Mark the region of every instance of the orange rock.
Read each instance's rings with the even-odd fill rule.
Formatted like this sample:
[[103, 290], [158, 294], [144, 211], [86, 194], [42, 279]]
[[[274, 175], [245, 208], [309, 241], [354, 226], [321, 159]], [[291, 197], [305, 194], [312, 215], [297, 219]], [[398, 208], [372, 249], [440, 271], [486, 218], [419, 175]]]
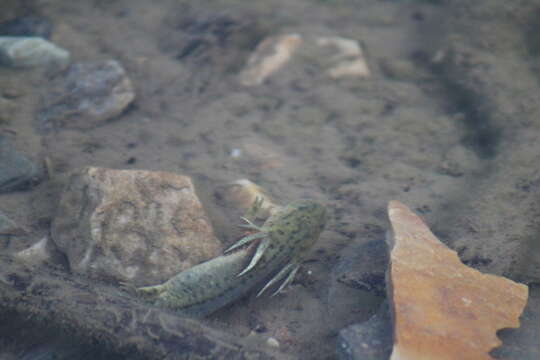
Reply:
[[391, 360], [447, 360], [452, 359], [471, 360], [494, 359], [488, 354], [493, 348], [502, 345], [496, 334], [497, 329], [519, 327], [519, 317], [525, 307], [528, 296], [528, 287], [505, 278], [483, 273], [464, 265], [458, 257], [456, 252], [448, 248], [437, 239], [420, 217], [398, 201], [390, 201], [388, 209], [389, 216], [394, 234], [390, 240], [392, 246], [388, 279], [388, 290], [394, 322], [394, 344]]

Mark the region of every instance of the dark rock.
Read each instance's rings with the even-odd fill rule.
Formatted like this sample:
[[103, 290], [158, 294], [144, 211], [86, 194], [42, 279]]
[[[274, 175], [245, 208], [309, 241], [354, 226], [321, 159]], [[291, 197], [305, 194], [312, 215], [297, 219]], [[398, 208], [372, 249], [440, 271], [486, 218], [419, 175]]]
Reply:
[[387, 252], [383, 237], [381, 239], [359, 243], [353, 243], [340, 252], [340, 260], [333, 270], [331, 276], [331, 281], [328, 291], [328, 312], [330, 317], [341, 324], [349, 324], [366, 320], [368, 315], [374, 313], [382, 301], [381, 297], [385, 295], [385, 273], [387, 266]]
[[17, 190], [25, 190], [37, 180], [38, 176], [38, 168], [34, 163], [14, 149], [9, 141], [4, 137], [0, 137], [0, 193], [10, 192]]
[[392, 349], [392, 323], [388, 303], [386, 300], [380, 307], [377, 313], [370, 318], [369, 320], [359, 324], [354, 324], [342, 329], [339, 333], [338, 338], [337, 353], [340, 360], [372, 360], [389, 359]]
[[536, 286], [529, 286], [530, 294], [528, 303], [520, 319], [521, 325], [519, 329], [503, 329], [496, 334], [503, 342], [502, 346], [493, 350], [490, 354], [497, 359], [509, 359], [532, 360], [540, 359], [540, 343], [538, 340], [540, 336], [540, 287]]
[[222, 14], [218, 15], [212, 12], [205, 14], [188, 12], [179, 16], [175, 14], [165, 21], [170, 25], [169, 33], [175, 36], [164, 36], [159, 42], [160, 49], [183, 63], [193, 63], [201, 70], [200, 64], [210, 65], [215, 69], [223, 71], [236, 71], [242, 65], [247, 53], [257, 44], [267, 31], [266, 26], [259, 21], [254, 21], [255, 17], [235, 16]]
[[124, 110], [133, 100], [135, 96], [131, 82], [120, 64], [114, 60], [78, 63], [71, 65], [65, 74], [55, 79], [53, 89], [46, 94], [44, 107], [37, 117], [40, 127], [47, 129], [54, 127], [85, 129], [96, 127], [104, 122], [121, 114]]
[[53, 27], [52, 23], [47, 19], [43, 17], [29, 15], [31, 16], [22, 16], [0, 23], [0, 36], [5, 36], [40, 37], [45, 39], [49, 39], [51, 35]]
[[19, 230], [17, 226], [13, 221], [0, 211], [0, 236], [5, 235], [9, 235], [14, 233], [18, 231]]
[[385, 272], [387, 268], [388, 260], [388, 254], [385, 242], [381, 240], [375, 240], [369, 242], [351, 245], [343, 252], [343, 256], [335, 271], [335, 277], [337, 281], [347, 286], [372, 292], [379, 296], [385, 296]]

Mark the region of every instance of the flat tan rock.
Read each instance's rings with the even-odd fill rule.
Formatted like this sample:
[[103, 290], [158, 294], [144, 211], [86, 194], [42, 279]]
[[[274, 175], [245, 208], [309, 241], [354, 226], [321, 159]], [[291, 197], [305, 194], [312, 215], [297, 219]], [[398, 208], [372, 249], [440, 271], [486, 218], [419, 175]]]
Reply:
[[262, 188], [248, 179], [239, 179], [217, 190], [219, 197], [223, 199], [230, 208], [236, 208], [241, 209], [244, 213], [249, 210], [258, 198], [262, 201], [260, 208], [257, 212], [256, 217], [260, 219], [266, 219], [280, 207], [266, 194]]
[[390, 201], [388, 212], [393, 231], [388, 278], [388, 289], [394, 321], [394, 344], [391, 360], [473, 360], [494, 359], [488, 354], [492, 349], [502, 344], [495, 333], [501, 328], [519, 328], [519, 317], [527, 303], [528, 287], [505, 278], [483, 273], [464, 265], [455, 252], [440, 242], [421, 219], [404, 205], [397, 201]]
[[325, 36], [317, 37], [292, 33], [267, 37], [261, 42], [250, 56], [245, 67], [239, 74], [239, 82], [245, 86], [255, 86], [263, 84], [267, 79], [293, 60], [308, 61], [310, 67], [318, 67], [332, 78], [336, 79], [343, 78], [367, 78], [372, 75], [361, 47], [357, 40], [336, 36]]
[[352, 39], [333, 36], [335, 37], [320, 37], [315, 40], [319, 46], [329, 47], [327, 46], [333, 47], [337, 50], [335, 55], [331, 58], [333, 65], [326, 71], [332, 78], [353, 77], [370, 77], [371, 73], [361, 47], [358, 42]]
[[262, 41], [248, 60], [247, 67], [239, 74], [240, 82], [245, 86], [253, 86], [262, 84], [270, 75], [281, 68], [290, 61], [291, 57], [302, 41], [302, 37], [298, 34], [285, 34], [283, 35], [269, 37]]
[[189, 177], [166, 172], [135, 170], [120, 170], [92, 167], [88, 167], [73, 175], [62, 196], [52, 227], [52, 238], [59, 248], [67, 257], [72, 270], [99, 279], [131, 282], [139, 286], [161, 283], [185, 269], [221, 254], [221, 244], [215, 236]]

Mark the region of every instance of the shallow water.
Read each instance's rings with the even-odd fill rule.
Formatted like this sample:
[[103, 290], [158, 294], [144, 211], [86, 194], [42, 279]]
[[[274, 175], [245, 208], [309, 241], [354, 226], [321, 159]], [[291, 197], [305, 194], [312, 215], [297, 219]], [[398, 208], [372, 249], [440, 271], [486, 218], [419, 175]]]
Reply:
[[[45, 236], [67, 173], [84, 166], [168, 171], [192, 176], [219, 238], [227, 245], [239, 234], [237, 218], [214, 198], [216, 187], [246, 177], [262, 186], [280, 203], [299, 198], [312, 198], [327, 204], [331, 219], [303, 272], [286, 294], [272, 298], [247, 298], [207, 319], [211, 325], [245, 337], [256, 326], [266, 329], [263, 335], [278, 338], [282, 350], [302, 358], [334, 359], [336, 333], [345, 326], [369, 318], [383, 298], [341, 284], [334, 277], [344, 255], [367, 241], [383, 240], [387, 224], [385, 209], [388, 201], [396, 198], [422, 214], [444, 242], [454, 245], [467, 262], [487, 271], [519, 278], [528, 276], [531, 260], [516, 267], [479, 250], [484, 245], [466, 241], [491, 234], [481, 232], [491, 223], [499, 223], [500, 215], [472, 202], [469, 197], [489, 187], [481, 179], [511, 173], [522, 163], [536, 164], [533, 149], [528, 158], [513, 158], [517, 146], [495, 113], [484, 123], [477, 96], [458, 87], [448, 78], [455, 75], [434, 61], [449, 48], [451, 34], [463, 35], [456, 20], [459, 10], [441, 1], [278, 1], [197, 1], [160, 0], [151, 4], [143, 0], [91, 1], [80, 2], [47, 0], [36, 2], [5, 2], [0, 22], [30, 12], [49, 19], [53, 26], [51, 41], [71, 52], [73, 61], [118, 59], [135, 87], [136, 99], [124, 113], [103, 125], [85, 130], [40, 127], [39, 120], [43, 97], [52, 90], [54, 74], [42, 69], [16, 70], [0, 67], [0, 82], [7, 115], [0, 117], [1, 132], [9, 135], [15, 147], [40, 165], [46, 160], [51, 174], [29, 191], [1, 194], [1, 210], [29, 231], [28, 235], [1, 241], [4, 251], [18, 251]], [[258, 87], [243, 87], [237, 77], [256, 45], [268, 36], [296, 32], [306, 37], [335, 36], [356, 40], [361, 44], [372, 74], [369, 78], [332, 79], [324, 72], [334, 53], [318, 59], [308, 48]], [[487, 205], [499, 206], [512, 217], [524, 213], [520, 205], [506, 200], [517, 197], [510, 194]], [[532, 148], [538, 127], [525, 121], [515, 131], [526, 132]], [[527, 217], [515, 231], [533, 238], [537, 233]], [[485, 53], [472, 51], [471, 62], [497, 64], [497, 57], [486, 59]], [[475, 29], [493, 18], [480, 13], [470, 27]], [[518, 169], [516, 182], [538, 176], [535, 168], [529, 174]], [[490, 45], [511, 48], [513, 33], [501, 28], [511, 38]], [[13, 351], [27, 352], [24, 358], [42, 359], [33, 348], [19, 349]], [[530, 180], [524, 199], [534, 197], [537, 183]], [[503, 194], [510, 180], [501, 181], [494, 193]], [[499, 91], [510, 91], [511, 74], [500, 77], [509, 80]], [[494, 0], [485, 12], [499, 11]], [[496, 156], [517, 167], [503, 167]], [[522, 97], [524, 108], [535, 99]], [[527, 20], [524, 28], [534, 27], [535, 22]], [[520, 120], [535, 113], [524, 111]], [[479, 218], [459, 214], [477, 213]], [[525, 60], [534, 67], [534, 58]], [[474, 10], [463, 8], [465, 15]]]

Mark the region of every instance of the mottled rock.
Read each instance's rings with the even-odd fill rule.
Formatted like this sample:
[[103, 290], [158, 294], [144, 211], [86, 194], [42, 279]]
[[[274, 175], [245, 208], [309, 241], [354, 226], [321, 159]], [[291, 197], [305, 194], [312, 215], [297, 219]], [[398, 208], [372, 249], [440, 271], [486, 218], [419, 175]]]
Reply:
[[260, 43], [248, 60], [246, 68], [239, 75], [240, 81], [243, 85], [248, 86], [260, 85], [273, 73], [282, 67], [288, 62], [295, 51], [302, 41], [302, 37], [298, 34], [284, 34], [286, 35], [275, 36], [267, 38]]
[[24, 190], [37, 181], [39, 172], [36, 165], [26, 157], [15, 150], [9, 140], [5, 137], [0, 136], [0, 193], [8, 192], [18, 190]]
[[456, 252], [448, 248], [435, 237], [421, 219], [404, 205], [396, 201], [390, 201], [388, 212], [394, 234], [391, 238], [392, 248], [390, 255], [390, 267], [388, 275], [388, 290], [394, 322], [394, 346], [390, 360], [427, 359], [441, 360], [459, 359], [470, 360], [493, 359], [488, 353], [502, 343], [495, 333], [500, 329], [519, 327], [519, 317], [527, 303], [528, 287], [508, 279], [480, 272], [463, 264], [458, 257]]
[[0, 210], [0, 236], [5, 235], [11, 235], [20, 231], [18, 227], [15, 222], [14, 222], [8, 217], [3, 213]]
[[54, 80], [53, 89], [45, 95], [44, 107], [38, 115], [39, 126], [46, 128], [57, 127], [87, 129], [95, 127], [121, 114], [134, 99], [135, 95], [133, 87], [122, 66], [116, 60], [105, 60], [107, 61], [85, 62], [72, 64], [65, 73]]
[[392, 323], [388, 306], [388, 302], [385, 301], [380, 307], [377, 313], [368, 320], [362, 323], [351, 325], [341, 330], [338, 335], [337, 353], [340, 360], [377, 360], [388, 359], [392, 350]]
[[40, 37], [45, 39], [49, 39], [51, 35], [53, 27], [51, 21], [44, 17], [33, 15], [29, 15], [27, 16], [21, 16], [0, 23], [0, 36], [34, 37]]
[[66, 50], [59, 47], [40, 37], [20, 37], [2, 36], [0, 39], [0, 64], [19, 68], [23, 68], [41, 66], [47, 66], [51, 65], [63, 68], [69, 64], [70, 58], [70, 53]]
[[190, 178], [172, 173], [128, 170], [118, 170], [90, 167], [73, 175], [62, 196], [52, 227], [52, 239], [67, 256], [71, 269], [77, 272], [88, 274], [94, 278], [133, 282], [137, 285], [148, 285], [163, 282], [183, 270], [217, 255], [221, 252], [221, 244], [216, 238], [196, 194]]

